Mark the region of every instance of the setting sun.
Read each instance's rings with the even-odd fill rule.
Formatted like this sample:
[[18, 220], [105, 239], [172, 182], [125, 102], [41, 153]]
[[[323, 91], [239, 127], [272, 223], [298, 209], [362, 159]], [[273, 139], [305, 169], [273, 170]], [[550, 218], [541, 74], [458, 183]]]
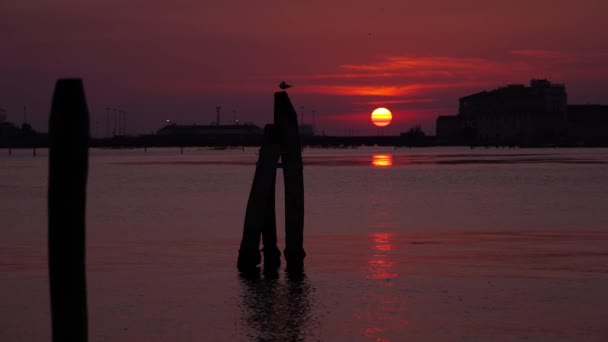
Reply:
[[381, 127], [386, 126], [390, 124], [392, 119], [392, 113], [387, 109], [382, 107], [374, 110], [371, 115], [371, 119], [374, 125]]

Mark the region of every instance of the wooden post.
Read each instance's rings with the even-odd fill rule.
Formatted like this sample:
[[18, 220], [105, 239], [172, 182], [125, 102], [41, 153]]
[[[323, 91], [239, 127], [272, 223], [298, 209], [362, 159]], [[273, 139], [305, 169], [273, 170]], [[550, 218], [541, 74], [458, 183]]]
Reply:
[[82, 81], [78, 79], [59, 79], [56, 84], [51, 110], [49, 128], [49, 176], [48, 199], [48, 243], [52, 338], [53, 342], [68, 341], [88, 341], [87, 317], [85, 259], [85, 231], [86, 187], [88, 167], [89, 119]]
[[285, 195], [285, 238], [286, 246], [284, 252], [288, 271], [301, 271], [303, 267], [303, 260], [306, 254], [303, 248], [304, 202], [303, 168], [301, 150], [301, 145], [296, 112], [286, 92], [275, 92], [274, 101], [274, 121], [279, 133], [283, 168]]
[[275, 125], [266, 125], [265, 130], [265, 144], [264, 148], [269, 156], [268, 160], [274, 167], [267, 169], [269, 182], [267, 190], [268, 194], [264, 211], [264, 220], [262, 226], [262, 241], [264, 246], [262, 250], [264, 257], [264, 268], [265, 272], [276, 270], [280, 265], [280, 259], [281, 253], [277, 245], [276, 218], [275, 201], [276, 185], [277, 163], [280, 155], [279, 136]]
[[280, 148], [276, 141], [273, 125], [265, 125], [264, 140], [260, 151], [246, 210], [243, 232], [237, 264], [238, 269], [245, 272], [253, 270], [261, 263], [261, 257], [259, 247], [261, 234], [264, 234], [264, 244], [265, 266], [280, 265], [280, 252], [276, 246], [276, 225], [274, 205], [274, 196], [276, 176], [276, 168], [280, 152]]

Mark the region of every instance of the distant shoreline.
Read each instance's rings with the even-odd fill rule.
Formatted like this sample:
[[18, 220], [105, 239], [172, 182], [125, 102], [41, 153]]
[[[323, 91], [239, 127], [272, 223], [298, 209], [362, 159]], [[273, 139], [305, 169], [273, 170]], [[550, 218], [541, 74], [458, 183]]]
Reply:
[[[597, 147], [608, 147], [608, 141], [590, 142], [580, 142], [566, 141], [558, 143], [519, 144], [507, 145], [485, 144], [481, 142], [476, 142], [472, 144], [439, 142], [435, 136], [427, 136], [413, 139], [403, 136], [301, 136], [303, 146], [307, 147], [328, 148], [343, 148], [367, 146], [389, 146], [397, 148], [410, 147], [441, 147], [445, 146], [475, 148], [545, 148], [560, 147], [564, 148]], [[111, 138], [91, 138], [90, 147], [119, 149], [124, 148], [179, 147], [217, 147], [221, 148], [238, 147], [256, 147], [261, 145], [261, 136], [212, 137], [196, 136], [182, 136], [176, 137], [156, 135], [144, 135], [140, 136], [118, 136]], [[10, 149], [48, 148], [48, 138], [46, 134], [36, 134], [26, 138], [0, 141], [0, 148]]]

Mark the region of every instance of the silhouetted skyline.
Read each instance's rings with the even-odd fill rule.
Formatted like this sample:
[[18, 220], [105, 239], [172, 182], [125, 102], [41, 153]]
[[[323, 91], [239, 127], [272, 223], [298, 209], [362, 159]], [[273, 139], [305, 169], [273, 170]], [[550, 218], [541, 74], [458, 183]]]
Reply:
[[282, 79], [295, 86], [289, 91], [298, 112], [303, 111], [305, 123], [310, 123], [315, 110], [317, 131], [338, 135], [349, 133], [367, 135], [378, 132], [368, 118], [375, 107], [387, 107], [394, 113], [393, 123], [384, 129], [387, 134], [397, 134], [419, 124], [428, 132], [433, 133], [436, 116], [457, 114], [455, 99], [462, 95], [491, 89], [498, 84], [520, 83], [531, 78], [547, 78], [568, 85], [569, 100], [574, 103], [605, 103], [608, 86], [607, 45], [608, 33], [603, 24], [608, 5], [604, 1], [586, 0], [574, 4], [568, 1], [549, 1], [496, 3], [476, 0], [454, 3], [427, 1], [414, 3], [391, 0], [373, 4], [367, 1], [317, 2], [298, 3], [278, 1], [261, 5], [240, 0], [235, 2], [131, 2], [127, 5], [113, 1], [94, 4], [65, 0], [28, 3], [11, 0], [2, 5], [0, 20], [5, 28], [0, 33], [3, 43], [0, 89], [0, 107], [4, 108], [10, 121], [21, 123], [25, 104], [28, 118], [35, 130], [46, 131], [52, 86], [57, 78], [77, 76], [84, 79], [91, 115], [92, 135], [103, 136], [106, 132], [107, 108], [119, 108], [124, 111], [127, 134], [149, 133], [162, 127], [167, 119], [184, 124], [209, 124], [215, 120], [217, 106], [222, 106], [222, 120], [226, 124], [235, 119], [260, 125], [272, 121], [272, 93]]

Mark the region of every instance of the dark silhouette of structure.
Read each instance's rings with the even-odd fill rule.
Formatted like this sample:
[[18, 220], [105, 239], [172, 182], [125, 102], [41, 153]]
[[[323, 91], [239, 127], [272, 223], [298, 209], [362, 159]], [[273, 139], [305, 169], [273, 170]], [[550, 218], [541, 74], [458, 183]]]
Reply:
[[89, 116], [81, 79], [59, 79], [56, 84], [50, 116], [48, 207], [48, 240], [50, 295], [51, 306], [52, 336], [54, 342], [66, 341], [83, 342], [88, 340], [85, 259], [85, 235], [86, 187], [88, 170]]
[[[460, 98], [458, 114], [451, 116], [439, 116], [436, 120], [436, 136], [429, 136], [416, 131], [403, 132], [398, 136], [331, 136], [314, 134], [314, 126], [299, 122], [299, 137], [303, 146], [321, 147], [390, 146], [487, 145], [531, 147], [538, 146], [608, 146], [608, 105], [587, 104], [583, 105], [568, 105], [565, 86], [547, 81], [533, 79], [529, 86], [519, 85], [510, 85], [489, 91], [484, 91]], [[169, 124], [152, 134], [134, 136], [120, 135], [90, 140], [91, 147], [127, 148], [174, 147], [230, 147], [261, 146], [263, 142], [263, 129], [252, 124], [219, 125], [217, 121], [210, 125], [189, 125]], [[14, 149], [19, 148], [39, 148], [48, 146], [48, 134], [37, 132], [27, 123], [20, 126], [0, 120], [0, 148]], [[1, 119], [7, 116], [2, 112]]]
[[264, 141], [261, 147], [246, 210], [243, 232], [237, 265], [241, 271], [249, 271], [256, 268], [261, 263], [261, 256], [259, 248], [260, 237], [263, 236], [263, 246], [265, 270], [276, 269], [280, 264], [280, 252], [277, 246], [276, 230], [275, 199], [276, 168], [280, 155], [279, 138], [274, 125], [270, 124], [265, 127]]
[[297, 118], [297, 114], [286, 92], [275, 93], [274, 120], [278, 130], [280, 142], [283, 171], [285, 198], [285, 244], [284, 254], [287, 264], [287, 269], [296, 272], [303, 268], [303, 261], [306, 255], [303, 246], [304, 206], [304, 196], [302, 150]]
[[455, 117], [448, 117], [442, 116], [437, 119], [437, 139], [442, 140], [463, 143], [467, 143], [473, 138], [480, 144], [503, 145], [530, 145], [557, 142], [563, 135], [567, 121], [567, 97], [564, 84], [553, 84], [546, 80], [540, 80], [532, 79], [529, 87], [522, 85], [510, 85], [490, 91], [486, 91], [463, 97], [459, 99], [459, 114]]
[[0, 123], [0, 147], [17, 147], [15, 148], [24, 147], [43, 147], [48, 145], [48, 135], [43, 133], [36, 132], [29, 123], [23, 123], [20, 127], [10, 122], [5, 121]]
[[233, 137], [244, 136], [260, 136], [264, 132], [257, 126], [252, 124], [220, 125], [178, 125], [174, 123], [166, 126], [157, 131], [157, 135], [168, 136], [203, 136], [212, 139], [216, 139], [227, 136]]
[[573, 141], [574, 145], [580, 145], [597, 146], [599, 145], [608, 146], [608, 105], [568, 105], [568, 119], [569, 123], [568, 128], [569, 138]]
[[584, 106], [567, 104], [567, 94], [564, 85], [552, 83], [543, 79], [532, 79], [529, 87], [522, 85], [510, 85], [490, 91], [485, 91], [460, 98], [458, 116], [438, 116], [436, 123], [437, 143], [455, 145], [467, 144], [535, 146], [552, 145], [571, 146], [580, 142], [595, 145], [608, 143], [608, 106]]
[[240, 271], [248, 272], [257, 268], [261, 260], [259, 248], [260, 236], [262, 236], [264, 246], [263, 250], [265, 271], [280, 265], [280, 253], [276, 244], [276, 225], [274, 196], [277, 164], [280, 156], [282, 164], [285, 194], [285, 245], [284, 254], [287, 264], [287, 271], [300, 272], [303, 268], [303, 260], [306, 254], [303, 248], [304, 196], [301, 144], [298, 129], [297, 115], [286, 92], [276, 92], [274, 98], [274, 125], [266, 125], [264, 140], [261, 148], [247, 207], [243, 232], [237, 265]]
[[401, 146], [415, 147], [422, 146], [427, 146], [429, 143], [428, 138], [420, 126], [415, 126], [406, 132], [400, 133], [400, 141], [395, 145], [396, 147]]

